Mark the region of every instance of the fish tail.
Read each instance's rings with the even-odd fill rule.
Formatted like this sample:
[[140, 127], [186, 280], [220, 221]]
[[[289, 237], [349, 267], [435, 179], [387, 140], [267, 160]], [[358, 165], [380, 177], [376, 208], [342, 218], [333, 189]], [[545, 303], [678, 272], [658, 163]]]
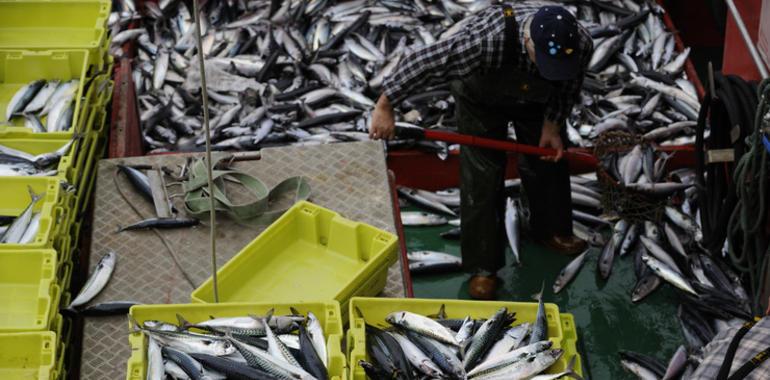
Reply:
[[537, 293], [532, 295], [532, 298], [536, 301], [541, 301], [544, 291], [545, 287], [544, 286], [545, 283], [543, 279], [543, 283], [542, 281], [540, 292]]
[[564, 373], [564, 376], [573, 378], [579, 380], [584, 380], [581, 376], [574, 371], [574, 367], [576, 362], [577, 355], [573, 355], [569, 362], [567, 367]]
[[229, 340], [234, 341], [235, 339], [232, 333], [232, 329], [228, 327], [223, 330], [224, 333], [226, 338]]
[[33, 205], [34, 204], [38, 202], [45, 194], [45, 192], [41, 192], [40, 194], [36, 194], [30, 185], [29, 187], [28, 185], [28, 191]]
[[142, 329], [141, 325], [132, 315], [128, 315], [131, 331], [133, 333], [142, 331]]
[[176, 315], [178, 322], [179, 326], [184, 329], [187, 329], [193, 326], [193, 324], [186, 320], [182, 315], [177, 313]]

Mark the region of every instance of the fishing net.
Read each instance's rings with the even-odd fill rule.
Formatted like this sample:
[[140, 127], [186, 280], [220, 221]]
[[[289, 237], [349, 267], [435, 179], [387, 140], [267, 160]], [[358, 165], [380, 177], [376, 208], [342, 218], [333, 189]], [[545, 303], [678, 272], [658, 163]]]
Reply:
[[602, 203], [605, 213], [616, 215], [631, 222], [660, 221], [665, 207], [665, 200], [637, 190], [627, 188], [610, 174], [605, 168], [603, 164], [611, 155], [628, 153], [637, 145], [647, 145], [640, 135], [624, 131], [609, 131], [600, 135], [594, 145], [594, 155], [601, 161], [597, 167], [597, 178], [602, 189]]

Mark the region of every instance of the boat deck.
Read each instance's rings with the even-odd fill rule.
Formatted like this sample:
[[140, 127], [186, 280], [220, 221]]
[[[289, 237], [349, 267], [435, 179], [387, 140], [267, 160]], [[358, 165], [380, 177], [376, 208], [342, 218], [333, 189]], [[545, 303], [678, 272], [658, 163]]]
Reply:
[[[561, 270], [572, 258], [550, 251], [534, 243], [524, 233], [521, 250], [522, 267], [510, 265], [512, 254], [507, 253], [508, 265], [497, 274], [504, 282], [498, 293], [498, 299], [522, 302], [534, 302], [532, 296], [537, 293], [544, 281], [544, 301], [557, 304], [562, 312], [573, 313], [578, 334], [578, 349], [582, 359], [585, 379], [630, 379], [634, 376], [623, 370], [618, 353], [620, 349], [651, 355], [666, 364], [679, 345], [684, 343], [676, 312], [679, 301], [676, 291], [669, 284], [664, 284], [649, 296], [637, 304], [631, 303], [631, 293], [636, 281], [632, 256], [616, 257], [611, 275], [606, 282], [597, 274], [596, 263], [601, 247], [593, 247], [580, 272], [559, 294], [553, 294], [552, 285]], [[411, 275], [415, 297], [430, 298], [469, 299], [467, 273]], [[451, 226], [433, 227], [405, 227], [404, 233], [408, 250], [435, 250], [460, 256], [460, 242], [441, 239], [438, 234], [452, 228]]]
[[[162, 241], [151, 231], [141, 231], [116, 233], [117, 228], [154, 215], [153, 207], [133, 191], [125, 176], [114, 177], [117, 164], [138, 165], [160, 165], [178, 169], [188, 155], [162, 155], [155, 156], [102, 160], [98, 166], [89, 266], [92, 270], [102, 255], [111, 249], [118, 253], [116, 268], [108, 285], [91, 303], [128, 300], [144, 303], [188, 303], [193, 288], [174, 264]], [[348, 218], [396, 233], [391, 193], [383, 150], [380, 142], [367, 142], [301, 147], [271, 148], [261, 149], [261, 160], [235, 162], [234, 168], [261, 179], [270, 188], [289, 176], [306, 176], [312, 189], [311, 201], [336, 211]], [[125, 316], [101, 318], [88, 318], [84, 321], [80, 379], [123, 379], [130, 350], [127, 339], [128, 323]], [[207, 226], [161, 231], [176, 253], [182, 267], [197, 287], [210, 276], [209, 231]], [[217, 223], [217, 266], [222, 265], [263, 230], [238, 225], [225, 217], [219, 217]], [[402, 297], [407, 294], [401, 264], [397, 262], [389, 271], [387, 286], [381, 296]], [[115, 180], [143, 216], [137, 216], [117, 191]], [[181, 199], [175, 198], [175, 206], [183, 210]], [[172, 186], [169, 193], [180, 190]]]

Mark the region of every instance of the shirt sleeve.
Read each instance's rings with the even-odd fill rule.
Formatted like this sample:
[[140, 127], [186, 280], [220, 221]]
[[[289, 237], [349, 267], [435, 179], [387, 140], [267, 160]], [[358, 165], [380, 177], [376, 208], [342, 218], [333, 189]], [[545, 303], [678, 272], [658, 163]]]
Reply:
[[[416, 91], [434, 85], [461, 78], [470, 74], [482, 66], [492, 53], [488, 35], [483, 37], [468, 27], [449, 38], [421, 47], [405, 56], [396, 71], [383, 81], [383, 92], [394, 106]], [[470, 22], [473, 23], [479, 21], [478, 19]]]
[[593, 52], [593, 43], [590, 37], [585, 36], [581, 43], [581, 69], [577, 77], [573, 80], [557, 82], [554, 91], [546, 104], [545, 113], [545, 119], [561, 126], [570, 114], [573, 106], [579, 97], [587, 67]]

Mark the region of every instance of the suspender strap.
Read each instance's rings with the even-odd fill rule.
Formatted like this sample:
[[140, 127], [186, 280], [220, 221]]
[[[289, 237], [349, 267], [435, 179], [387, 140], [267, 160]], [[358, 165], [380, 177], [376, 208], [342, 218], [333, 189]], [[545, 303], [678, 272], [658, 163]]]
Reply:
[[[756, 323], [756, 321], [751, 321], [743, 324], [743, 325], [736, 333], [730, 343], [727, 350], [722, 364], [716, 377], [716, 380], [728, 380], [741, 379], [752, 370], [762, 363], [767, 358], [767, 354], [763, 355], [760, 362], [754, 367], [750, 369], [741, 377], [735, 377], [740, 370], [728, 378], [735, 354], [739, 346], [740, 342], [746, 334]], [[754, 358], [740, 368], [742, 369], [754, 361]], [[761, 353], [756, 356], [760, 356], [763, 354]]]
[[728, 380], [741, 380], [746, 378], [750, 372], [759, 367], [765, 361], [770, 357], [770, 346], [756, 355], [747, 362], [728, 378]]
[[503, 12], [505, 24], [505, 29], [504, 33], [505, 37], [505, 45], [503, 55], [503, 62], [512, 62], [514, 55], [518, 54], [520, 45], [518, 27], [515, 17], [513, 8], [509, 4], [503, 5]]

